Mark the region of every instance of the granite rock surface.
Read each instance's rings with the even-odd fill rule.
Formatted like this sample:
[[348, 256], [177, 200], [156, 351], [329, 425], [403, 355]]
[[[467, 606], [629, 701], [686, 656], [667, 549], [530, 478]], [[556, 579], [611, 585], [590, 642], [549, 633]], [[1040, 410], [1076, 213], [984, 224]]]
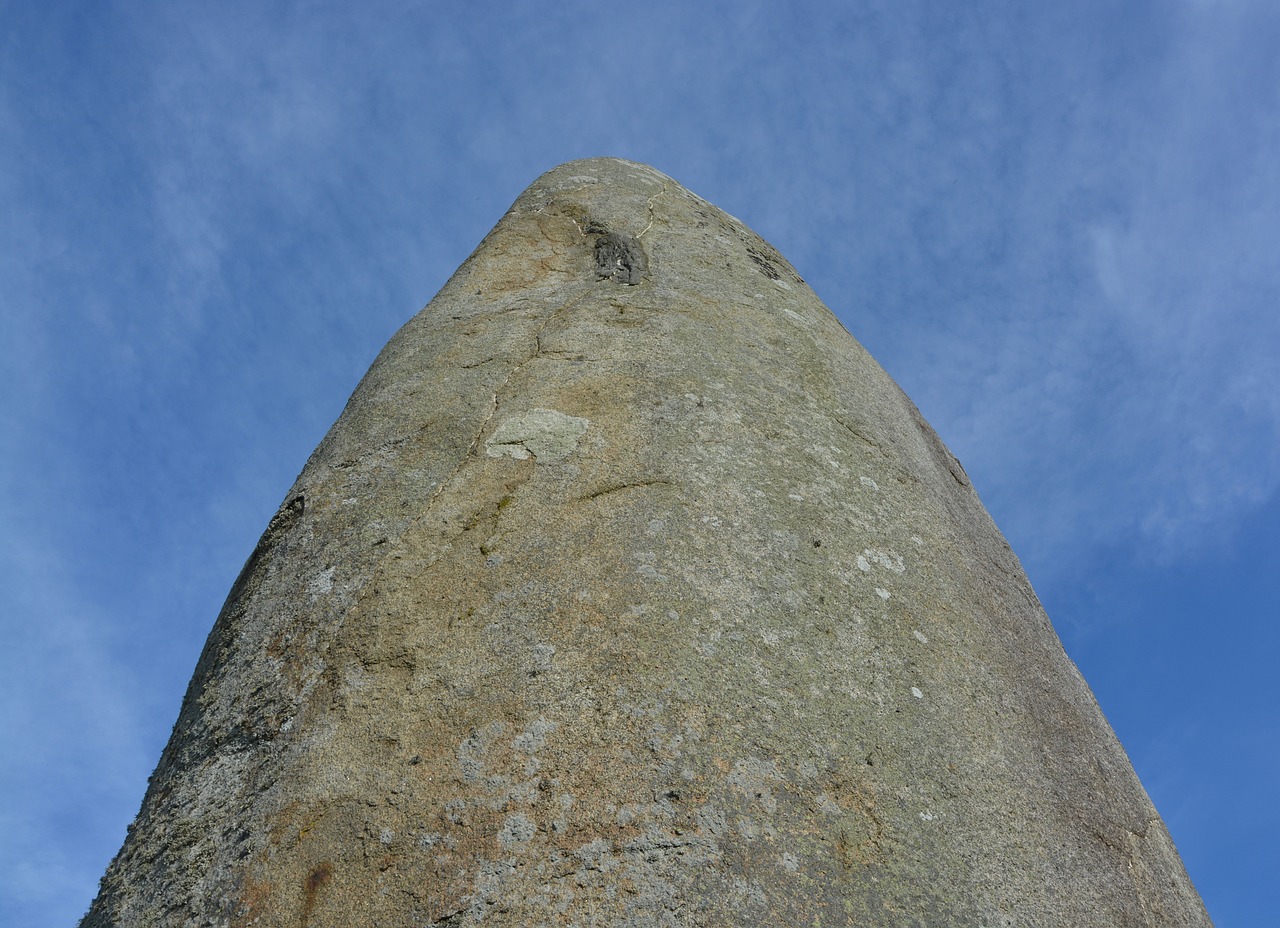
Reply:
[[611, 158], [568, 163], [535, 181], [430, 304], [385, 347], [271, 521], [219, 614], [138, 818], [82, 926], [107, 926], [825, 926], [1202, 926], [1210, 923], [1163, 824], [964, 470], [905, 396], [775, 250], [739, 222], [651, 168]]

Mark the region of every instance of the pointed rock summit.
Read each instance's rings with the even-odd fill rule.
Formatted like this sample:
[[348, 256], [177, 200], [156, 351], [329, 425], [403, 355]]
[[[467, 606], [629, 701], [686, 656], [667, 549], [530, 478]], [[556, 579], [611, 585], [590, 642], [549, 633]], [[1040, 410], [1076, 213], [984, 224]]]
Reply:
[[385, 347], [272, 519], [220, 613], [137, 819], [83, 926], [451, 926], [1202, 926], [1210, 923], [1163, 824], [965, 472], [906, 397], [772, 247], [733, 218], [649, 167], [609, 158], [567, 163], [535, 181], [430, 304]]

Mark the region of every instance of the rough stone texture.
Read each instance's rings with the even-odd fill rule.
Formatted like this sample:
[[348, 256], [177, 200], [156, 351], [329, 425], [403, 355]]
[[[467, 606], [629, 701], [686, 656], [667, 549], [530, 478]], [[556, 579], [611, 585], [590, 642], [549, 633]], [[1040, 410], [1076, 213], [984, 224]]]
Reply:
[[735, 220], [648, 167], [602, 158], [566, 164], [537, 180], [435, 299], [390, 341], [301, 475], [236, 582], [213, 630], [139, 816], [83, 926], [841, 926], [1178, 926], [1210, 923], [1159, 817], [964, 471], [907, 399], [774, 249]]

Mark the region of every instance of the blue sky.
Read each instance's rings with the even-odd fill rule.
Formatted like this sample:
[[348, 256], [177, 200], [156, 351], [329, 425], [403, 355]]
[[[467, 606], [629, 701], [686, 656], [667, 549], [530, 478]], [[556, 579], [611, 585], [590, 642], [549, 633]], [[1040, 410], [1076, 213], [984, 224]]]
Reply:
[[1024, 564], [1066, 645], [1120, 736], [1218, 926], [1271, 924], [1277, 907], [1280, 580], [1280, 6], [1247, 0], [1020, 2], [683, 3], [33, 3], [0, 1], [0, 634], [0, 924], [68, 925], [82, 914], [139, 803], [220, 602], [282, 496], [384, 341], [432, 296], [520, 192], [541, 172], [568, 159], [606, 154], [648, 162], [740, 218], [774, 243], [911, 396], [961, 460]]

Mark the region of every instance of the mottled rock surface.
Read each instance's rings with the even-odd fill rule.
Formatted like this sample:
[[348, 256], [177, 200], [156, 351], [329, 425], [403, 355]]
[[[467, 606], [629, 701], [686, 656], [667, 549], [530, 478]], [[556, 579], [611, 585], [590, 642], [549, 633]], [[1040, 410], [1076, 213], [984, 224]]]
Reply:
[[646, 166], [604, 158], [566, 164], [534, 182], [435, 299], [388, 343], [272, 520], [220, 614], [135, 824], [83, 926], [845, 926], [1178, 926], [1210, 923], [1158, 815], [963, 469], [900, 391], [773, 248], [734, 219]]

